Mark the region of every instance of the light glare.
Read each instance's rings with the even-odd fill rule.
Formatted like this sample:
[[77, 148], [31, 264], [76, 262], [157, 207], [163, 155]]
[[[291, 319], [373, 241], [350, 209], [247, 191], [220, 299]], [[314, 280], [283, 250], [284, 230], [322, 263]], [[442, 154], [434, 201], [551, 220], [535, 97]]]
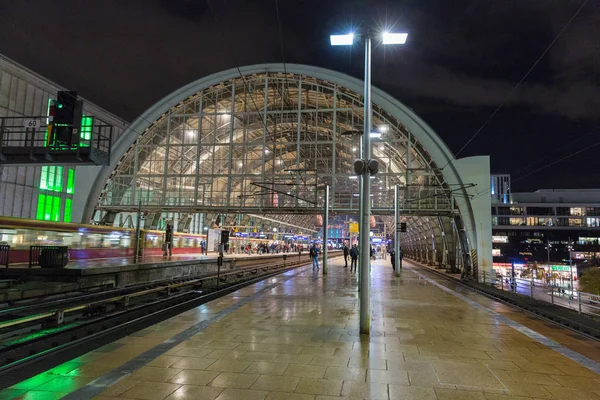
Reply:
[[382, 134], [379, 132], [371, 132], [370, 135], [371, 138], [381, 138]]
[[354, 38], [354, 34], [350, 33], [352, 34], [340, 35], [330, 35], [330, 41], [332, 46], [347, 45], [352, 45], [353, 43]]
[[405, 44], [407, 39], [408, 34], [406, 33], [396, 33], [384, 32], [382, 35], [383, 40], [383, 44]]

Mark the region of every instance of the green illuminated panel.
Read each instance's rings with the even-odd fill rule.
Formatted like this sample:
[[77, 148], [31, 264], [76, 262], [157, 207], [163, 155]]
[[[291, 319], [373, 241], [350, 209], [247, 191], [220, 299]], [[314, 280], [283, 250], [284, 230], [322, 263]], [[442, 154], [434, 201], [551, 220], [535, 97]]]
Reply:
[[36, 219], [40, 220], [44, 220], [44, 205], [45, 203], [46, 195], [42, 194], [38, 194], [38, 203], [37, 210]]
[[91, 140], [92, 136], [92, 134], [93, 118], [89, 116], [84, 116], [82, 117], [81, 128], [81, 132], [80, 136], [82, 140], [89, 141]]
[[54, 221], [58, 222], [60, 220], [61, 198], [58, 196], [53, 196], [49, 195], [39, 194], [38, 197], [38, 204], [36, 216], [36, 219], [43, 220]]
[[66, 199], [65, 200], [64, 220], [64, 222], [70, 222], [71, 220], [71, 212], [72, 200], [68, 198]]
[[63, 166], [43, 166], [41, 170], [40, 183], [39, 189], [54, 191], [58, 192], [62, 192], [63, 174]]
[[73, 169], [69, 169], [68, 172], [67, 186], [66, 193], [71, 194], [75, 193], [74, 192], [75, 178], [75, 170]]

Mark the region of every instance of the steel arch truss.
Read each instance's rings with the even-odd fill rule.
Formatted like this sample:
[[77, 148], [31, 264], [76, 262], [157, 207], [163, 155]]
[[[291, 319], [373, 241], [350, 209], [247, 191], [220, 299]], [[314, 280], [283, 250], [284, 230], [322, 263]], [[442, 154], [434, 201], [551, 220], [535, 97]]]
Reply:
[[[222, 225], [253, 226], [260, 220], [263, 228], [282, 224], [311, 232], [317, 225], [315, 215], [323, 213], [325, 184], [331, 187], [331, 213], [356, 214], [358, 210], [358, 180], [354, 177], [353, 162], [358, 156], [363, 123], [363, 100], [361, 95], [338, 84], [299, 73], [263, 72], [243, 75], [203, 88], [170, 108], [145, 129], [124, 154], [106, 183], [95, 209], [103, 216], [134, 212], [140, 203], [157, 228], [161, 218], [177, 218], [181, 229], [196, 231], [222, 215]], [[381, 138], [373, 140], [372, 156], [380, 162], [380, 169], [372, 184], [372, 212], [393, 229], [394, 185], [400, 185], [401, 214], [408, 219], [409, 231], [402, 240], [406, 252], [429, 263], [452, 265], [454, 249], [459, 248], [461, 241], [455, 238], [454, 219], [459, 218], [454, 199], [456, 188], [450, 185], [427, 151], [404, 124], [378, 105], [373, 104], [373, 125], [388, 128]]]

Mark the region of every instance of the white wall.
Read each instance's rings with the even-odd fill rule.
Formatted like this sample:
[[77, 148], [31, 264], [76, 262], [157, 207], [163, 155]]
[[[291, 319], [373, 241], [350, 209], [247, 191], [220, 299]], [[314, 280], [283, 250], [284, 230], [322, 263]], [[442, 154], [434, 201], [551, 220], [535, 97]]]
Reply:
[[[470, 242], [471, 248], [477, 250], [478, 264], [479, 273], [485, 272], [490, 272], [493, 266], [492, 247], [492, 231], [491, 198], [489, 194], [490, 178], [490, 160], [489, 156], [477, 156], [459, 159], [453, 162], [465, 186], [474, 185], [474, 186], [466, 189], [467, 193], [471, 198], [470, 203], [470, 210], [463, 196], [456, 196], [457, 204], [462, 215]], [[474, 224], [468, 225], [469, 219], [464, 216], [472, 212]]]

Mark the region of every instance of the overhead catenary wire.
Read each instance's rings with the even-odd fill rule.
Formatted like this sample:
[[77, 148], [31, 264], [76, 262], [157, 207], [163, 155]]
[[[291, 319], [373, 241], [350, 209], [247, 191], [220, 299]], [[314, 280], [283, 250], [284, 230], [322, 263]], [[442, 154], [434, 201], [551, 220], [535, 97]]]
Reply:
[[[456, 153], [454, 158], [457, 158], [463, 151], [483, 130], [488, 124], [492, 120], [508, 101], [548, 52], [558, 40], [585, 6], [589, 0], [584, 0], [575, 12], [555, 36], [554, 38], [520, 80], [509, 92], [502, 101], [485, 121]], [[440, 169], [444, 170], [452, 161], [450, 160], [445, 166]]]
[[[578, 150], [572, 152], [560, 158], [549, 164], [543, 166], [518, 177], [512, 180], [512, 182], [516, 182], [521, 180], [525, 178], [548, 168], [552, 166], [568, 159], [576, 155], [580, 154], [597, 146], [600, 146], [600, 141], [597, 141], [582, 148]], [[472, 199], [475, 199], [483, 195], [490, 193], [491, 189], [491, 185], [489, 188], [475, 195]], [[589, 134], [595, 133], [600, 131], [600, 126], [597, 127], [588, 132], [581, 136], [585, 136]]]

